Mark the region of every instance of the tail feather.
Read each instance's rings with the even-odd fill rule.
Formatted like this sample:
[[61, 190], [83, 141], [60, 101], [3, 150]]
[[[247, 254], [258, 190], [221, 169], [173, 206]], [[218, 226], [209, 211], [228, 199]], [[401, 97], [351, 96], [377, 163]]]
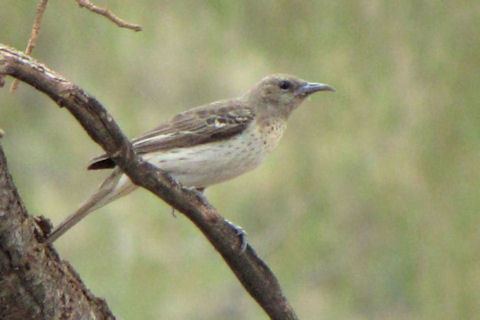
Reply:
[[112, 201], [129, 193], [137, 187], [131, 182], [127, 176], [122, 173], [119, 169], [115, 169], [112, 173], [102, 184], [97, 191], [72, 214], [68, 217], [55, 228], [45, 241], [45, 243], [52, 243], [84, 218], [90, 213], [104, 206]]
[[108, 155], [104, 154], [103, 155], [93, 158], [90, 162], [87, 168], [88, 170], [92, 170], [107, 169], [116, 167], [114, 162]]

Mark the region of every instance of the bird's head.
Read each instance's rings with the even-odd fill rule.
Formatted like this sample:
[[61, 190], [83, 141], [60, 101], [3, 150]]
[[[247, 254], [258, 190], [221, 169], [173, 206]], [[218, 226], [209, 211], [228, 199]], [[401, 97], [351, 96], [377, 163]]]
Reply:
[[273, 115], [277, 115], [287, 119], [291, 112], [301, 104], [306, 97], [316, 92], [323, 91], [335, 91], [331, 86], [321, 83], [314, 83], [306, 81], [291, 75], [281, 74], [276, 74], [265, 77], [258, 83], [246, 94], [251, 103], [254, 103], [259, 112], [266, 112]]

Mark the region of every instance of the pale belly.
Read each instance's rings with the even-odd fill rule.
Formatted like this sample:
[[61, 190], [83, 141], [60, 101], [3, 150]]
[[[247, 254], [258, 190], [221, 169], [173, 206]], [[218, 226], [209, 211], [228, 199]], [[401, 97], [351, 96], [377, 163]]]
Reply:
[[173, 149], [166, 152], [160, 152], [143, 158], [146, 160], [169, 173], [179, 182], [183, 185], [189, 187], [205, 187], [222, 182], [236, 177], [256, 168], [263, 161], [265, 157], [276, 145], [281, 136], [281, 131], [278, 135], [271, 131], [267, 136], [250, 126], [244, 134], [228, 139], [213, 143], [205, 144], [194, 147]]

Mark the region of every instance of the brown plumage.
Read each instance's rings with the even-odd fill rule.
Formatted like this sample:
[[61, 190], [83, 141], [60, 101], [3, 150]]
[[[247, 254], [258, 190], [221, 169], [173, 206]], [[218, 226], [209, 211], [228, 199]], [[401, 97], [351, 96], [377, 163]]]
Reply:
[[[276, 147], [286, 127], [287, 120], [292, 111], [297, 108], [308, 95], [318, 91], [335, 91], [330, 86], [318, 83], [310, 83], [293, 76], [280, 74], [266, 77], [245, 94], [238, 98], [220, 101], [188, 110], [177, 115], [167, 122], [131, 141], [134, 149], [139, 156], [167, 172], [180, 183], [185, 186], [200, 189], [231, 179], [255, 168], [262, 162], [266, 155]], [[104, 181], [100, 187], [80, 208], [57, 227], [48, 238], [46, 242], [52, 242], [77, 223], [89, 213], [137, 188], [106, 154], [93, 159], [87, 168], [92, 170], [114, 168], [112, 174]]]
[[[228, 138], [243, 131], [254, 118], [255, 114], [253, 109], [240, 100], [225, 100], [210, 104], [206, 106], [197, 107], [177, 115], [167, 122], [137, 138], [132, 140], [132, 144], [137, 154], [142, 155], [151, 152], [156, 152], [176, 148], [184, 148], [201, 144], [208, 143]], [[89, 170], [112, 168], [116, 165], [105, 153], [92, 159], [88, 167]]]

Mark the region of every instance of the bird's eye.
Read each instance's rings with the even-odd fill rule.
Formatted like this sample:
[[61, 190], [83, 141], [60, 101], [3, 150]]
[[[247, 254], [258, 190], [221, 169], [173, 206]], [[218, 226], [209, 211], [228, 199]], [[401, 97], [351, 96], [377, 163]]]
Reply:
[[291, 85], [292, 84], [288, 81], [284, 80], [279, 82], [279, 88], [283, 90], [286, 90], [290, 89]]

